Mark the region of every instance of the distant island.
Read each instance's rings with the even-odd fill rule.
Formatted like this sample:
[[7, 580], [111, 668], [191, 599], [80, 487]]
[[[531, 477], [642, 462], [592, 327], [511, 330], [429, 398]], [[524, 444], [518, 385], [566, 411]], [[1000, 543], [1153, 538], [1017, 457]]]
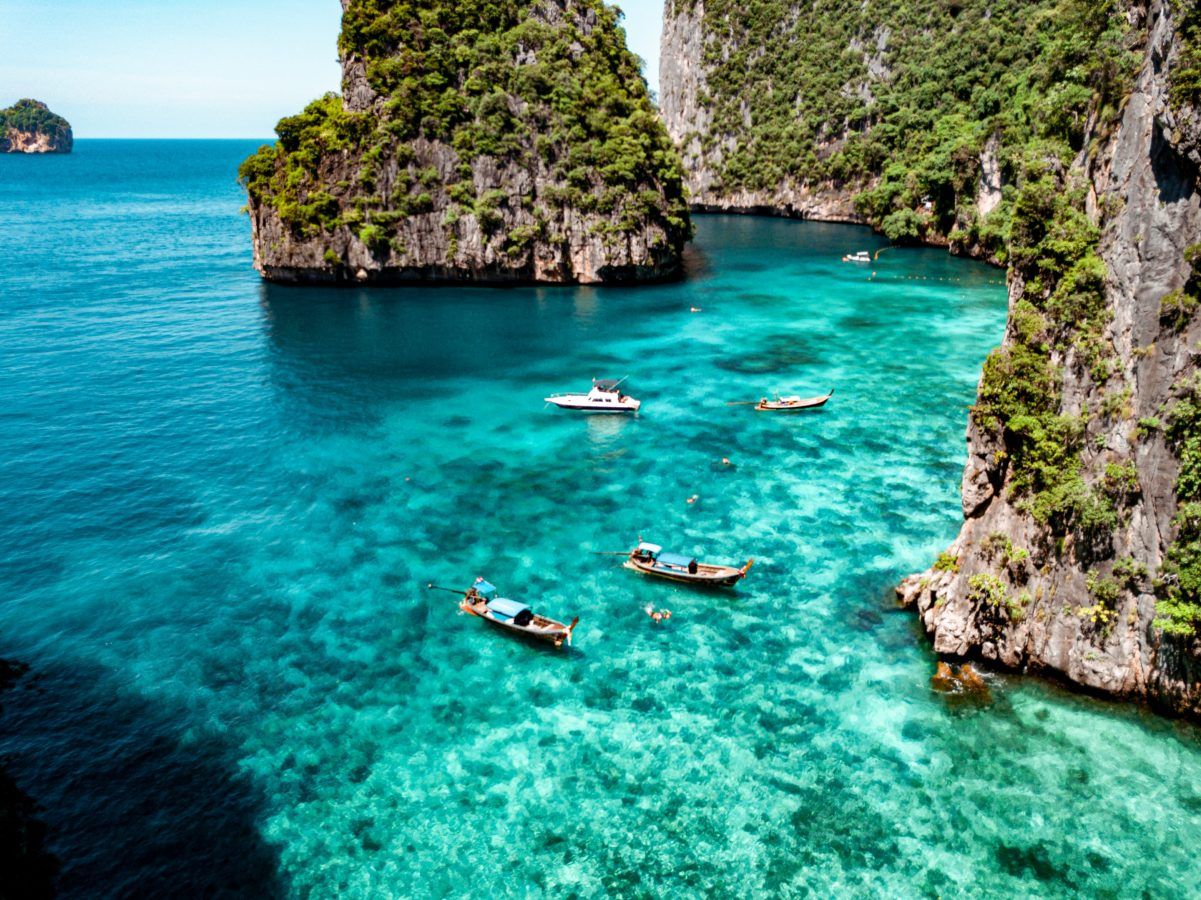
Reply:
[[0, 152], [33, 154], [52, 153], [70, 153], [73, 148], [73, 136], [71, 127], [67, 120], [49, 110], [45, 103], [31, 99], [22, 99], [9, 108], [0, 110]]
[[346, 0], [339, 48], [343, 70], [343, 95], [328, 95], [277, 125], [278, 142], [245, 161], [239, 172], [249, 195], [255, 265], [265, 278], [276, 281], [387, 283], [410, 281], [589, 283], [655, 280], [676, 275], [690, 225], [678, 155], [651, 101], [637, 58], [626, 49], [617, 11], [598, 0], [580, 0], [564, 6], [526, 1], [477, 8], [441, 0], [412, 6]]

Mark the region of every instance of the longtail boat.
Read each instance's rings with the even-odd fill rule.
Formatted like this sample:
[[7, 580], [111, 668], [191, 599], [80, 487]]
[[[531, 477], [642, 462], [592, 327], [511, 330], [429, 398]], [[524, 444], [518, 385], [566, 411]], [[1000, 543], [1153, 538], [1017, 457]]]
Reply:
[[[474, 584], [464, 592], [459, 606], [462, 611], [482, 619], [504, 630], [525, 637], [552, 644], [558, 649], [566, 642], [570, 647], [573, 631], [579, 620], [578, 616], [566, 624], [535, 613], [525, 603], [498, 596], [496, 587], [482, 578], [477, 578]], [[452, 590], [429, 584], [431, 589]]]
[[778, 397], [774, 400], [762, 399], [754, 406], [757, 411], [766, 411], [789, 412], [820, 408], [832, 397], [833, 390], [823, 396], [804, 398], [796, 396]]
[[648, 575], [688, 584], [713, 587], [730, 587], [745, 577], [755, 560], [750, 560], [740, 568], [729, 566], [701, 563], [694, 557], [665, 551], [658, 545], [642, 541], [630, 552], [623, 567]]

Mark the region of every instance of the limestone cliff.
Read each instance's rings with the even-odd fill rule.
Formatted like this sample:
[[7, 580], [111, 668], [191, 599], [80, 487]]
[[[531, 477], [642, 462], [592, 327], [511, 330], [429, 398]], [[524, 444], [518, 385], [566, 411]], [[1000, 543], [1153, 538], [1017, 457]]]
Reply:
[[[661, 45], [660, 94], [665, 121], [685, 160], [686, 182], [695, 209], [760, 212], [873, 225], [894, 240], [936, 244], [998, 262], [1006, 262], [1004, 234], [1011, 209], [1007, 201], [1019, 179], [1026, 150], [1038, 141], [1051, 140], [1078, 151], [1098, 87], [1104, 103], [1113, 102], [1108, 84], [1125, 78], [1122, 48], [1107, 24], [1109, 0], [957, 0], [953, 3], [922, 3], [915, 0], [829, 0], [820, 4], [781, 0], [667, 0]], [[1092, 61], [1082, 51], [1091, 44], [1098, 52]]]
[[24, 98], [8, 109], [0, 110], [0, 152], [33, 154], [54, 153], [70, 153], [74, 147], [72, 129], [65, 119], [51, 112], [43, 102]]
[[[681, 152], [690, 203], [695, 210], [713, 212], [747, 212], [850, 223], [866, 223], [866, 217], [856, 210], [853, 200], [856, 190], [870, 184], [871, 178], [861, 178], [851, 184], [830, 179], [786, 172], [768, 183], [748, 184], [723, 178], [726, 159], [750, 141], [746, 127], [752, 121], [749, 106], [739, 99], [740, 122], [736, 128], [723, 128], [714, 122], [714, 89], [709, 85], [708, 74], [721, 62], [727, 62], [735, 51], [746, 51], [744, 36], [705, 21], [705, 0], [666, 0], [661, 46], [659, 100], [665, 124]], [[765, 60], [772, 48], [751, 43], [750, 56]], [[759, 85], [747, 84], [748, 92]]]
[[1201, 115], [1201, 11], [1178, 0], [957, 0], [956, 4], [844, 0], [815, 5], [776, 0], [668, 0], [661, 72], [664, 116], [685, 157], [688, 185], [699, 208], [726, 208], [868, 222], [896, 239], [941, 243], [1009, 265], [1010, 313], [1003, 345], [987, 360], [969, 425], [961, 534], [930, 571], [906, 580], [898, 593], [917, 608], [938, 652], [1053, 673], [1098, 692], [1146, 698], [1169, 710], [1201, 716], [1201, 382], [1197, 373], [1201, 299]]
[[303, 114], [279, 122], [279, 142], [243, 163], [241, 177], [248, 188], [256, 268], [270, 280], [369, 283], [430, 281], [589, 283], [662, 279], [676, 274], [690, 227], [676, 151], [654, 111], [635, 57], [626, 48], [617, 13], [599, 0], [474, 0], [417, 4], [376, 0], [343, 0], [342, 57], [343, 93], [314, 102]]
[[[1105, 379], [1082, 364], [1084, 353], [1078, 344], [1052, 350], [1053, 365], [1062, 378], [1060, 413], [1076, 417], [1083, 429], [1078, 438], [1079, 468], [1086, 489], [1113, 499], [1117, 518], [1094, 530], [1084, 515], [1060, 526], [1040, 520], [1016, 482], [1012, 456], [1022, 434], [985, 428], [974, 414], [968, 432], [969, 459], [963, 482], [964, 529], [934, 570], [906, 581], [899, 590], [905, 602], [915, 604], [938, 652], [955, 655], [977, 654], [1006, 665], [1053, 672], [1098, 692], [1145, 697], [1165, 709], [1201, 716], [1201, 645], [1194, 627], [1176, 627], [1164, 611], [1164, 599], [1187, 588], [1188, 573], [1177, 563], [1190, 524], [1178, 515], [1193, 488], [1183, 483], [1181, 457], [1195, 439], [1195, 419], [1185, 420], [1181, 404], [1194, 402], [1201, 323], [1192, 313], [1194, 245], [1201, 240], [1201, 145], [1197, 140], [1201, 118], [1193, 105], [1172, 102], [1172, 81], [1183, 54], [1180, 24], [1169, 2], [1128, 6], [1141, 64], [1116, 128], [1100, 134], [1074, 162], [1073, 171], [1086, 183], [1088, 216], [1101, 228], [1099, 252], [1105, 263], [1105, 339], [1112, 351], [1112, 373]], [[1030, 292], [1029, 277], [1011, 276], [1010, 315], [1002, 354], [1022, 345], [1022, 304]]]

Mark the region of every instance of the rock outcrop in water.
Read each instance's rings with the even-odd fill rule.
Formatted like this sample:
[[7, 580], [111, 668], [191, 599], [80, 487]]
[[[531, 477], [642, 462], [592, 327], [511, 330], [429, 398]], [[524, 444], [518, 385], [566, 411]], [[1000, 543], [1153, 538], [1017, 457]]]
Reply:
[[43, 154], [48, 153], [70, 153], [73, 148], [73, 136], [71, 127], [65, 119], [51, 112], [45, 104], [31, 99], [22, 99], [8, 109], [0, 110], [0, 152], [9, 153]]
[[906, 580], [898, 593], [918, 609], [939, 653], [1058, 674], [1097, 692], [1146, 698], [1171, 711], [1201, 716], [1201, 382], [1197, 373], [1201, 268], [1201, 15], [1193, 4], [1123, 0], [880, 5], [845, 2], [814, 7], [763, 0], [669, 0], [663, 43], [662, 97], [669, 130], [682, 144], [691, 190], [701, 206], [867, 221], [895, 239], [942, 243], [1010, 265], [1010, 313], [1003, 346], [988, 359], [970, 419], [961, 534], [929, 572]]
[[441, 2], [413, 5], [343, 0], [342, 58], [343, 95], [326, 97], [278, 125], [279, 142], [244, 162], [240, 173], [248, 189], [255, 265], [265, 278], [278, 281], [373, 283], [419, 281], [590, 283], [663, 279], [678, 274], [682, 247], [690, 232], [677, 154], [653, 108], [636, 58], [626, 50], [616, 12], [598, 0], [545, 0]]
[[[1201, 716], [1201, 642], [1198, 638], [1196, 547], [1198, 420], [1197, 350], [1201, 324], [1193, 313], [1198, 301], [1196, 264], [1201, 236], [1199, 109], [1172, 88], [1188, 49], [1170, 3], [1129, 9], [1139, 38], [1140, 68], [1116, 126], [1096, 132], [1069, 171], [1087, 188], [1087, 214], [1100, 230], [1098, 253], [1104, 264], [1100, 359], [1089, 365], [1094, 350], [1079, 339], [1089, 328], [1081, 321], [1050, 352], [1060, 391], [1056, 412], [1069, 427], [1057, 439], [1071, 446], [1069, 461], [1039, 460], [1037, 466], [1074, 466], [1079, 477], [1059, 482], [1054, 489], [1078, 492], [1084, 501], [1065, 516], [1048, 515], [1021, 482], [1028, 475], [1013, 463], [1038, 442], [1020, 422], [998, 431], [974, 413], [968, 430], [969, 458], [963, 481], [964, 528], [938, 567], [901, 585], [901, 598], [917, 607], [938, 651], [958, 656], [976, 654], [1006, 665], [1053, 672], [1098, 692], [1144, 697], [1169, 710]], [[1015, 359], [1029, 342], [1022, 333], [1032, 287], [1030, 274], [1017, 270], [1011, 280], [1009, 322], [1000, 358]], [[1020, 390], [1021, 378], [1010, 369], [1004, 381]], [[982, 405], [991, 389], [987, 370], [982, 385]]]

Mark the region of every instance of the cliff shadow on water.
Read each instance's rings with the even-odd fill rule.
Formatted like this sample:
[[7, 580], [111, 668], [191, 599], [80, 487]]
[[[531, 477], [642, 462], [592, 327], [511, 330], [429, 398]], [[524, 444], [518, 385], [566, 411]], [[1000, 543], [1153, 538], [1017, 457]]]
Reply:
[[107, 672], [85, 663], [54, 664], [27, 671], [20, 665], [12, 687], [0, 697], [0, 757], [8, 771], [0, 771], [0, 825], [23, 841], [13, 857], [17, 864], [0, 875], [0, 897], [76, 896], [149, 897], [178, 896], [232, 896], [277, 897], [287, 893], [278, 873], [278, 854], [260, 835], [265, 800], [235, 766], [234, 756], [222, 741], [190, 732], [183, 713], [133, 695]]

